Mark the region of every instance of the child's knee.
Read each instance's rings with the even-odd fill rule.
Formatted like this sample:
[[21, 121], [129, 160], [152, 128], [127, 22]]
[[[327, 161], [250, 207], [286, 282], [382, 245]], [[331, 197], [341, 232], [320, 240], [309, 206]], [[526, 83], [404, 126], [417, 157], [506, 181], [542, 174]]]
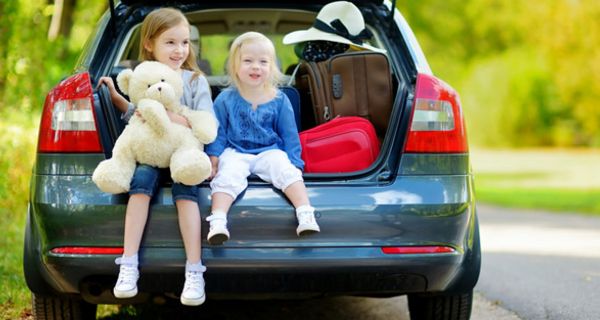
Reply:
[[190, 186], [178, 183], [174, 183], [172, 189], [172, 193], [173, 201], [175, 202], [178, 200], [188, 200], [198, 202], [199, 194], [199, 189], [197, 185]]
[[281, 171], [273, 177], [273, 186], [283, 191], [285, 191], [288, 187], [294, 183], [299, 181], [303, 181], [302, 172], [297, 168], [292, 165], [291, 166]]
[[135, 170], [130, 186], [130, 195], [138, 194], [142, 194], [147, 195], [151, 197], [156, 191], [158, 185], [158, 181], [160, 176], [160, 170], [154, 167], [146, 165], [138, 165]]
[[230, 195], [235, 199], [239, 194], [245, 190], [248, 184], [247, 178], [243, 178], [224, 174], [219, 172], [216, 177], [211, 181], [210, 185], [212, 193], [218, 192], [222, 192]]

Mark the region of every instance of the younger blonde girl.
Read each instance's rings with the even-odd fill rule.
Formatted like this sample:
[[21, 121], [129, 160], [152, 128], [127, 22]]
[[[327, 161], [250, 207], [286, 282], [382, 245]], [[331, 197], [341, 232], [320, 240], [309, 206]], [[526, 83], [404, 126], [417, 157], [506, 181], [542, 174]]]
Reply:
[[320, 231], [302, 177], [303, 162], [301, 158], [301, 148], [292, 108], [289, 100], [285, 94], [277, 88], [281, 74], [277, 67], [273, 43], [265, 36], [256, 32], [247, 32], [236, 38], [231, 45], [228, 61], [228, 72], [231, 79], [232, 86], [221, 93], [215, 101], [215, 112], [220, 125], [216, 141], [207, 146], [205, 150], [211, 159], [214, 177], [211, 182], [212, 206], [211, 215], [206, 219], [211, 223], [207, 241], [212, 244], [220, 244], [229, 239], [230, 234], [227, 225], [227, 214], [235, 199], [248, 185], [247, 178], [250, 174], [254, 174], [283, 191], [295, 208], [298, 224], [296, 231], [299, 236]]

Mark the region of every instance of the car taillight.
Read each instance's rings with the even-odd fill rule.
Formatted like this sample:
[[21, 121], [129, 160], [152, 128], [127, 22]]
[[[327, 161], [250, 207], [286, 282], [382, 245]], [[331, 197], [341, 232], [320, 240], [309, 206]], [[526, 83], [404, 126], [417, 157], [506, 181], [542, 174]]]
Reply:
[[384, 254], [428, 254], [449, 253], [453, 253], [457, 251], [454, 248], [445, 246], [407, 246], [403, 247], [382, 247], [381, 249]]
[[98, 152], [102, 151], [96, 124], [93, 103], [93, 93], [89, 74], [86, 72], [75, 75], [64, 80], [47, 94], [41, 118], [38, 142], [38, 153], [62, 153], [71, 152], [75, 153]]
[[49, 251], [54, 254], [63, 254], [84, 255], [121, 255], [124, 251], [123, 247], [58, 247], [53, 249]]
[[447, 84], [433, 76], [420, 73], [417, 78], [414, 103], [408, 137], [404, 148], [405, 152], [424, 153], [461, 153], [469, 151], [461, 106], [457, 92]]

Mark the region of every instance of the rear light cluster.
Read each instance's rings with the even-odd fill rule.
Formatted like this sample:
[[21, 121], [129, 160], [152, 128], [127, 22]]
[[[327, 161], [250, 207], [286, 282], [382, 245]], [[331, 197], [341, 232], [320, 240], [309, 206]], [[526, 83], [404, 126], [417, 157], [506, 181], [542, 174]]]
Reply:
[[462, 111], [458, 95], [455, 90], [447, 84], [433, 76], [425, 74], [419, 74], [417, 78], [414, 103], [409, 131], [405, 148], [405, 152], [422, 153], [463, 153], [468, 151], [468, 146]]
[[382, 247], [381, 249], [384, 254], [428, 254], [449, 253], [453, 253], [456, 251], [454, 248], [446, 246], [405, 246], [401, 247]]
[[50, 92], [46, 98], [41, 119], [38, 141], [38, 153], [82, 153], [101, 152], [102, 150], [96, 124], [93, 103], [93, 92], [88, 72], [78, 74], [64, 80]]
[[123, 247], [58, 247], [53, 249], [49, 251], [54, 254], [62, 254], [83, 255], [121, 255], [124, 251]]
[[[122, 247], [57, 247], [50, 250], [51, 253], [56, 254], [97, 255], [111, 255], [116, 254], [118, 255], [123, 254], [124, 248]], [[454, 248], [446, 246], [403, 246], [399, 247], [382, 247], [381, 249], [384, 254], [425, 254], [448, 253], [453, 253], [457, 251]]]

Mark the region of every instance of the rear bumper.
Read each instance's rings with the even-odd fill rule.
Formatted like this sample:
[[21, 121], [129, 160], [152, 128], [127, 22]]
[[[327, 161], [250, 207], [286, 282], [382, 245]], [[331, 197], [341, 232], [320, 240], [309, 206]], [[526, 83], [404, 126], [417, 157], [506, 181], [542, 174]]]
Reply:
[[[414, 292], [444, 291], [457, 275], [463, 266], [464, 257], [461, 253], [386, 255], [377, 247], [345, 248], [203, 248], [203, 261], [207, 268], [205, 275], [207, 295], [211, 298], [240, 298], [305, 297], [329, 295], [356, 295], [391, 296]], [[94, 303], [123, 303], [110, 294], [119, 269], [114, 263], [115, 256], [86, 256], [54, 254], [46, 255], [44, 264], [58, 286], [57, 291], [82, 295], [88, 301]], [[184, 268], [181, 249], [153, 248], [144, 251], [141, 257], [141, 275], [137, 300], [145, 300], [154, 295], [170, 294], [178, 295], [182, 289]]]
[[[390, 183], [352, 181], [307, 183], [311, 203], [316, 207], [322, 232], [308, 237], [297, 237], [295, 233], [296, 222], [292, 207], [281, 193], [265, 184], [254, 183], [229, 212], [229, 227], [232, 237], [224, 246], [212, 247], [205, 242], [208, 224], [202, 219], [202, 259], [208, 270], [205, 274], [208, 298], [259, 298], [328, 295], [396, 295], [414, 292], [431, 292], [473, 289], [479, 270], [479, 247], [473, 251], [477, 226], [470, 176], [448, 172], [438, 175], [424, 175], [423, 165], [418, 162], [406, 166], [412, 175], [398, 176]], [[30, 290], [40, 292], [47, 287], [57, 294], [79, 294], [92, 303], [124, 303], [113, 297], [111, 291], [118, 273], [114, 255], [71, 255], [50, 253], [53, 248], [73, 246], [94, 247], [120, 247], [123, 239], [123, 219], [128, 195], [110, 195], [102, 193], [95, 187], [87, 171], [60, 175], [53, 171], [52, 161], [47, 161], [42, 174], [34, 175], [25, 250], [25, 274]], [[139, 300], [147, 299], [155, 294], [179, 294], [183, 284], [185, 255], [169, 187], [162, 189], [154, 200], [142, 244]], [[451, 253], [423, 254], [383, 254], [381, 246], [423, 246], [446, 246], [456, 249]], [[209, 186], [203, 186], [200, 191], [200, 208], [204, 219], [210, 208]]]

